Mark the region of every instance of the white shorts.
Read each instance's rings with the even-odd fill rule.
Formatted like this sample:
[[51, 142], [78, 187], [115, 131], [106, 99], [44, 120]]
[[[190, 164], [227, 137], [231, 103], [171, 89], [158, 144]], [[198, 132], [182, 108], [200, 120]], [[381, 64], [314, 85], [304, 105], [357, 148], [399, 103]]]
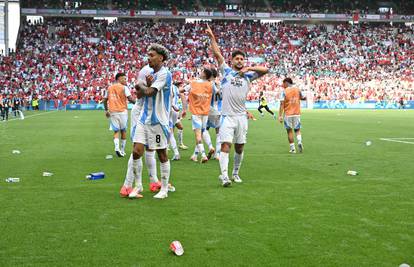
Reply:
[[169, 130], [167, 126], [163, 126], [159, 124], [153, 125], [145, 125], [139, 122], [138, 123], [135, 128], [133, 140], [134, 143], [140, 143], [146, 145], [147, 148], [153, 150], [162, 149], [166, 149], [168, 145], [169, 135]]
[[208, 115], [192, 115], [192, 130], [199, 129], [203, 131], [206, 129], [207, 125]]
[[207, 127], [212, 128], [220, 128], [220, 122], [221, 116], [219, 115], [210, 115], [208, 116]]
[[180, 122], [180, 118], [179, 117], [180, 113], [176, 111], [172, 110], [171, 109], [170, 118], [170, 128], [173, 128], [176, 124]]
[[131, 140], [133, 137], [133, 130], [136, 126], [139, 120], [139, 115], [141, 111], [141, 109], [137, 108], [136, 105], [134, 105], [131, 111], [131, 123], [130, 127], [131, 133]]
[[300, 116], [285, 116], [284, 121], [284, 125], [286, 129], [291, 130], [289, 129], [299, 130], [301, 127]]
[[113, 131], [117, 132], [120, 131], [125, 131], [127, 128], [128, 118], [128, 114], [126, 111], [125, 113], [123, 112], [121, 113], [118, 112], [114, 113], [110, 113], [110, 125]]
[[221, 120], [220, 131], [219, 133], [221, 142], [240, 144], [244, 144], [247, 142], [248, 122], [247, 116], [242, 115], [240, 116], [222, 116]]

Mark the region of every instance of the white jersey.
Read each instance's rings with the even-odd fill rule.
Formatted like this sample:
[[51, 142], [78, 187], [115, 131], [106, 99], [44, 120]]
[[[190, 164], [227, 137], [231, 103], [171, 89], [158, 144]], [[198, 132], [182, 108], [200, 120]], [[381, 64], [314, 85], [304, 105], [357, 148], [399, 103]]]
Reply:
[[179, 90], [177, 86], [173, 85], [172, 88], [172, 107], [175, 109], [179, 109], [179, 101], [180, 95]]
[[213, 83], [214, 87], [211, 103], [209, 115], [213, 115], [217, 116], [221, 114], [222, 108], [222, 96], [220, 90], [215, 83]]
[[167, 68], [163, 66], [158, 72], [150, 74], [155, 78], [150, 88], [154, 88], [158, 91], [154, 96], [148, 97], [144, 97], [144, 101], [142, 110], [139, 117], [139, 121], [143, 124], [150, 125], [155, 125], [160, 124], [168, 127], [169, 121], [169, 117], [171, 109], [171, 100], [172, 74]]
[[223, 77], [220, 85], [221, 89], [222, 97], [222, 115], [238, 116], [239, 115], [246, 115], [246, 108], [245, 104], [246, 100], [250, 87], [250, 83], [254, 80], [258, 78], [258, 74], [256, 72], [250, 71], [244, 74], [244, 77], [240, 76], [238, 72], [229, 67], [225, 62], [220, 67], [220, 71]]

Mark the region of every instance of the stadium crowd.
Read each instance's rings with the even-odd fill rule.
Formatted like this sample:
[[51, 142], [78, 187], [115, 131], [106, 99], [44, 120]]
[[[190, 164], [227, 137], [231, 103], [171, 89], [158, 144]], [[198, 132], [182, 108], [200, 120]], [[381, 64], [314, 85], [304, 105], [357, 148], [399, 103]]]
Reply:
[[[146, 62], [146, 48], [150, 43], [157, 42], [163, 44], [171, 51], [172, 57], [168, 64], [176, 79], [186, 81], [197, 76], [201, 66], [214, 63], [212, 55], [207, 54], [209, 44], [205, 33], [205, 24], [189, 24], [170, 22], [119, 21], [109, 24], [105, 21], [100, 21], [85, 19], [52, 19], [37, 23], [23, 23], [17, 51], [8, 57], [0, 57], [0, 95], [4, 98], [20, 98], [22, 103], [27, 106], [40, 99], [66, 104], [76, 102], [87, 103], [91, 101], [101, 102], [104, 91], [113, 80], [114, 74], [121, 71], [126, 73], [129, 82], [133, 85], [138, 71]], [[404, 26], [376, 25], [352, 25], [348, 24], [324, 25], [262, 24], [255, 22], [235, 22], [223, 21], [210, 24], [216, 34], [224, 56], [228, 59], [232, 49], [241, 49], [247, 52], [249, 64], [265, 64], [270, 68], [272, 74], [255, 82], [248, 96], [250, 100], [257, 100], [260, 91], [265, 90], [270, 102], [275, 101], [281, 90], [281, 80], [287, 76], [292, 77], [296, 84], [313, 95], [315, 101], [322, 100], [380, 100], [397, 101], [402, 98], [406, 100], [414, 100], [414, 29]]]

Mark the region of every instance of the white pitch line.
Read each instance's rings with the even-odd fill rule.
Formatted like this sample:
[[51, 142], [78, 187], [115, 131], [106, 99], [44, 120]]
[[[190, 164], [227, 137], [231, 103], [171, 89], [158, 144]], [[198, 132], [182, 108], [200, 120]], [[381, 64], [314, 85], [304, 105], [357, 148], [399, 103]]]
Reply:
[[380, 140], [392, 142], [402, 143], [409, 144], [414, 144], [414, 142], [411, 142], [398, 140], [386, 138], [380, 138]]
[[[59, 111], [57, 110], [53, 111], [44, 112], [36, 114], [25, 116], [25, 119], [32, 117], [39, 116], [52, 113]], [[16, 120], [22, 120], [19, 118], [13, 118], [15, 119], [11, 119], [7, 121], [3, 120], [5, 121], [0, 121], [0, 122], [4, 123]]]
[[385, 139], [400, 140], [414, 140], [414, 138], [385, 138]]

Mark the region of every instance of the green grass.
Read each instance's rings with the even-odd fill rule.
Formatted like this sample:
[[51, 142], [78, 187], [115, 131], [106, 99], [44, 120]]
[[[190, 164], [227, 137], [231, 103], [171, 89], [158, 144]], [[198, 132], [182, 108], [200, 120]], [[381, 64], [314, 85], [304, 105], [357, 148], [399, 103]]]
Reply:
[[[404, 262], [414, 265], [414, 145], [382, 141], [381, 137], [414, 137], [414, 111], [305, 111], [302, 117], [305, 154], [289, 155], [285, 130], [269, 116], [250, 122], [245, 157], [240, 174], [245, 183], [227, 188], [220, 187], [218, 182], [219, 166], [215, 160], [204, 165], [189, 162], [190, 150], [182, 152], [182, 161], [172, 163], [172, 181], [178, 190], [164, 200], [155, 200], [147, 189], [147, 173], [144, 169], [145, 192], [142, 200], [121, 199], [118, 194], [125, 175], [128, 158], [105, 160], [105, 155], [112, 153], [113, 147], [111, 133], [103, 113], [90, 111], [56, 112], [0, 124], [0, 266], [32, 265], [43, 266], [325, 266], [397, 266]], [[172, 240], [181, 240], [186, 253], [181, 257], [173, 256], [167, 248]], [[103, 180], [85, 182], [84, 176], [93, 171], [105, 171], [107, 177]], [[193, 149], [189, 120], [185, 120], [185, 143]], [[4, 183], [6, 177], [21, 177], [21, 183]], [[347, 170], [358, 170], [359, 176], [346, 176]], [[54, 172], [53, 177], [42, 177], [42, 171]], [[12, 149], [22, 150], [20, 155], [11, 154]], [[364, 145], [367, 140], [374, 142], [371, 146]]]

